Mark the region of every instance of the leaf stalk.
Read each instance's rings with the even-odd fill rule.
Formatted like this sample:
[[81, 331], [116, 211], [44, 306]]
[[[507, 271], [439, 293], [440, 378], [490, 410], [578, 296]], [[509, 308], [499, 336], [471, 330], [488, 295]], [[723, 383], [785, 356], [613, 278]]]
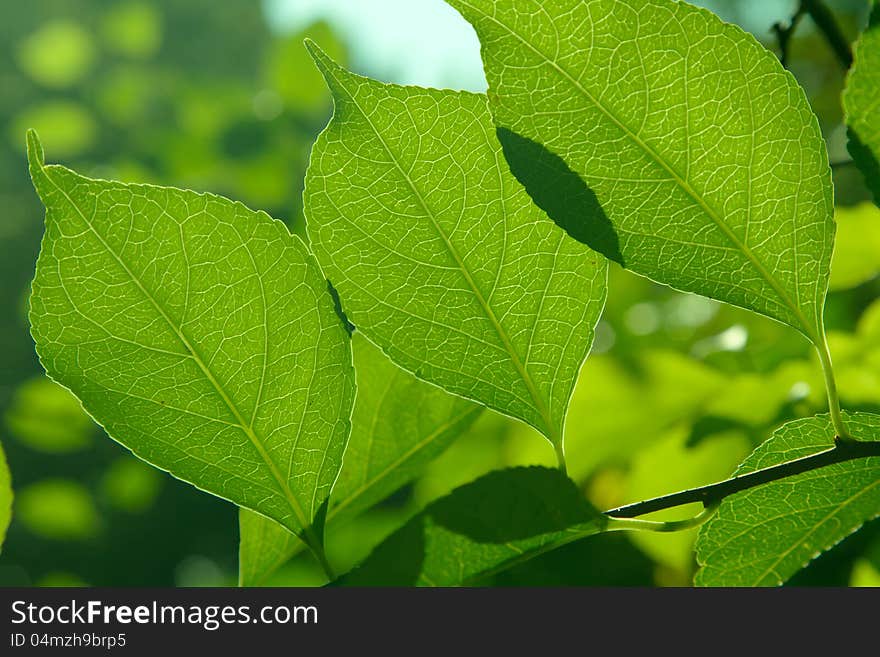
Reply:
[[835, 433], [840, 440], [851, 441], [842, 418], [839, 396], [835, 379], [830, 352], [826, 335], [822, 325], [819, 343], [816, 346], [822, 370], [828, 399], [829, 411]]

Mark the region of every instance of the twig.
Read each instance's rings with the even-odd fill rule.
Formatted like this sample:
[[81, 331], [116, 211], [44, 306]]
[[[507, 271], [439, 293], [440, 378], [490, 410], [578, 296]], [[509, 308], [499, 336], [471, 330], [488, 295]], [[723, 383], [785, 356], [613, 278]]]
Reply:
[[822, 0], [801, 0], [800, 4], [816, 25], [837, 57], [844, 70], [848, 70], [853, 64], [853, 56], [849, 41], [843, 33], [833, 14]]
[[787, 68], [788, 64], [790, 41], [801, 19], [805, 13], [804, 3], [802, 1], [786, 26], [781, 22], [776, 22], [771, 29], [776, 35], [779, 44], [780, 54], [780, 61], [783, 67]]
[[771, 28], [778, 40], [780, 52], [780, 63], [787, 68], [789, 56], [790, 42], [792, 37], [804, 15], [809, 15], [829, 45], [844, 69], [848, 70], [852, 64], [853, 57], [849, 41], [843, 33], [833, 14], [821, 0], [800, 0], [797, 8], [786, 26], [781, 22], [775, 23]]
[[606, 511], [605, 515], [616, 518], [632, 518], [657, 511], [698, 502], [707, 507], [717, 503], [731, 495], [761, 485], [830, 465], [864, 457], [880, 456], [880, 441], [860, 441], [835, 439], [834, 447], [816, 454], [738, 476], [716, 483], [634, 503]]

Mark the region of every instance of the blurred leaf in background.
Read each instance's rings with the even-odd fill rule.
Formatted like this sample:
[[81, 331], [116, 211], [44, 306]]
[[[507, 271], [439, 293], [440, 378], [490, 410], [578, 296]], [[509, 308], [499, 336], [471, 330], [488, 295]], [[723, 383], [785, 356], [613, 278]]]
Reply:
[[[296, 228], [301, 222], [301, 183], [311, 142], [330, 114], [330, 100], [312, 65], [298, 63], [295, 52], [305, 33], [314, 34], [344, 62], [346, 49], [327, 25], [303, 26], [283, 34], [271, 28], [259, 3], [245, 0], [217, 3], [206, 0], [38, 0], [5, 6], [0, 29], [0, 174], [0, 200], [3, 204], [0, 303], [6, 311], [0, 315], [0, 407], [11, 470], [22, 493], [0, 564], [0, 585], [63, 583], [169, 585], [182, 581], [197, 585], [199, 573], [219, 572], [222, 581], [235, 582], [236, 510], [140, 462], [103, 435], [68, 392], [42, 376], [28, 331], [26, 298], [42, 231], [42, 211], [28, 185], [23, 162], [23, 130], [36, 127], [55, 158], [92, 176], [186, 187], [225, 194], [267, 211]], [[193, 555], [214, 564], [213, 569], [192, 566]]]
[[97, 429], [78, 401], [69, 391], [45, 377], [37, 377], [21, 384], [15, 391], [5, 415], [6, 426], [10, 434], [31, 449], [51, 454], [61, 454], [83, 450], [91, 446]]

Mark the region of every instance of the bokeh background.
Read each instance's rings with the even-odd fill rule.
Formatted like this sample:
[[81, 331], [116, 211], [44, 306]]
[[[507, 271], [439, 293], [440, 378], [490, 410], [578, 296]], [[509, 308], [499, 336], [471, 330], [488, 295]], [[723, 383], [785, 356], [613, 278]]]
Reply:
[[[485, 87], [475, 33], [455, 12], [438, 0], [32, 0], [1, 3], [0, 29], [0, 439], [7, 453], [16, 495], [13, 520], [0, 560], [0, 585], [230, 585], [236, 583], [237, 509], [140, 462], [96, 428], [71, 395], [42, 376], [27, 329], [27, 294], [42, 232], [42, 210], [26, 176], [24, 129], [37, 128], [50, 161], [66, 164], [87, 175], [213, 191], [266, 210], [302, 233], [301, 185], [312, 141], [330, 116], [331, 102], [301, 43], [307, 35], [354, 70], [386, 81], [482, 91]], [[606, 313], [576, 391], [566, 430], [569, 471], [595, 505], [605, 508], [722, 478], [779, 423], [825, 409], [819, 367], [805, 340], [778, 323], [695, 296], [680, 294], [615, 268]], [[880, 215], [847, 156], [839, 97], [845, 73], [809, 20], [803, 20], [791, 45], [790, 66], [819, 116], [833, 162], [839, 230], [827, 319], [844, 407], [880, 410]], [[487, 411], [418, 481], [328, 538], [331, 560], [343, 571], [418, 507], [489, 470], [517, 463], [554, 463], [550, 446], [526, 426]], [[669, 535], [606, 535], [573, 544], [495, 577], [498, 585], [688, 585], [693, 573], [693, 531]], [[791, 582], [800, 585], [880, 584], [880, 524], [875, 521], [817, 560]], [[707, 0], [701, 3], [777, 49], [771, 26], [792, 16], [796, 0]], [[851, 40], [866, 22], [867, 0], [839, 0], [828, 2]], [[303, 555], [281, 570], [269, 584], [321, 584], [321, 574]]]

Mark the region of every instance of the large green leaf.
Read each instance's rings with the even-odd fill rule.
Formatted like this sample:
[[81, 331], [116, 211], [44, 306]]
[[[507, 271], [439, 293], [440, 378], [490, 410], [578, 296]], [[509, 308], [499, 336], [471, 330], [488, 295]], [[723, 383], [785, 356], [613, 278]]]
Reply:
[[876, 202], [880, 205], [880, 6], [875, 0], [867, 28], [859, 39], [854, 51], [854, 64], [848, 75], [845, 89], [842, 97], [849, 137], [848, 148], [856, 164], [862, 172]]
[[602, 531], [609, 520], [590, 505], [574, 483], [558, 470], [539, 467], [521, 467], [492, 472], [432, 503], [379, 546], [361, 566], [339, 580], [339, 584], [353, 586], [454, 586], [468, 584], [561, 545]]
[[[416, 477], [427, 463], [441, 453], [476, 419], [483, 408], [462, 398], [451, 395], [432, 385], [422, 382], [394, 365], [374, 346], [355, 332], [353, 343], [358, 393], [352, 417], [351, 435], [339, 477], [332, 492], [327, 521], [331, 527], [364, 511]], [[244, 586], [257, 585], [301, 548], [303, 543], [280, 525], [257, 514], [242, 509], [240, 516], [239, 582]]]
[[624, 266], [664, 284], [754, 310], [798, 328], [814, 342], [821, 342], [821, 317], [833, 244], [832, 187], [824, 140], [803, 92], [770, 52], [736, 26], [725, 24], [710, 12], [673, 0], [643, 0], [635, 4], [611, 0], [449, 0], [475, 27], [480, 38], [492, 112], [511, 168], [540, 205], [573, 235]]
[[10, 474], [4, 451], [0, 442], [0, 551], [1, 553], [7, 529], [10, 523], [12, 512], [12, 506], [13, 494]]
[[327, 284], [305, 246], [278, 221], [220, 197], [168, 188], [87, 179], [59, 165], [46, 166], [35, 134], [29, 132], [28, 147], [32, 180], [47, 209], [45, 233], [32, 289], [30, 320], [38, 354], [48, 374], [79, 397], [85, 409], [117, 440], [145, 460], [198, 487], [274, 519], [313, 542], [320, 539], [309, 529], [320, 516], [342, 463], [354, 393], [354, 381], [349, 338], [327, 292]]
[[[880, 457], [868, 457], [827, 466], [738, 493], [724, 500], [716, 513], [701, 529], [696, 548], [697, 558], [702, 567], [694, 578], [697, 584], [705, 586], [764, 586], [781, 584], [817, 556], [856, 530], [866, 521], [880, 514]], [[833, 445], [834, 430], [828, 416], [823, 415], [794, 421], [782, 426], [744, 461], [735, 474], [743, 474], [823, 451]], [[846, 424], [853, 438], [859, 440], [877, 440], [880, 435], [880, 416], [866, 413], [845, 413]]]
[[398, 364], [417, 376], [533, 425], [560, 448], [567, 405], [604, 303], [607, 266], [601, 258], [567, 236], [534, 205], [506, 167], [483, 95], [381, 84], [346, 72], [313, 46], [313, 54], [335, 98], [334, 118], [314, 146], [306, 180], [307, 229], [316, 257], [341, 296], [345, 310], [356, 326]]

